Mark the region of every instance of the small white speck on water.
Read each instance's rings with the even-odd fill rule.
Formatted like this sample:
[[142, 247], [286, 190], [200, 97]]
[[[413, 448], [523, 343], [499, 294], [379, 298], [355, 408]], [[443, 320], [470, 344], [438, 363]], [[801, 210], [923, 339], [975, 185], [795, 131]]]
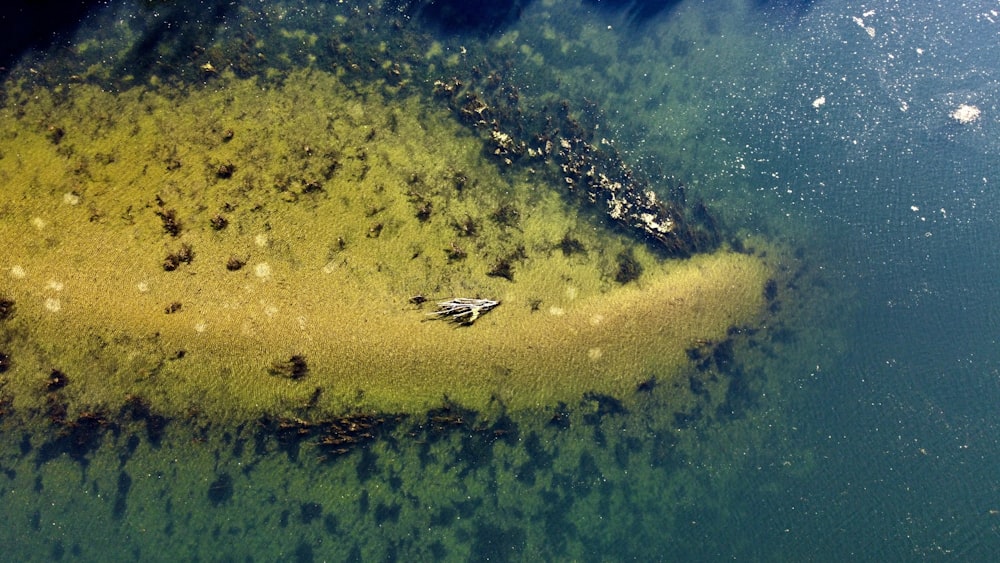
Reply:
[[61, 310], [61, 303], [59, 299], [50, 297], [45, 300], [44, 305], [47, 310], [54, 313]]
[[969, 124], [975, 122], [980, 118], [981, 114], [980, 108], [974, 105], [966, 104], [960, 104], [950, 115], [954, 120], [962, 124]]

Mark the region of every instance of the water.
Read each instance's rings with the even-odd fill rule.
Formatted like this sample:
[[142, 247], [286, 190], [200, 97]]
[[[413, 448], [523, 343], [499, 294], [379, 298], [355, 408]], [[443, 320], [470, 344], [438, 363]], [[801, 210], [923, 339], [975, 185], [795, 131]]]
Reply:
[[[786, 30], [793, 39], [778, 39], [789, 80], [764, 105], [772, 108], [825, 96], [827, 103], [804, 119], [789, 119], [772, 129], [758, 156], [775, 175], [774, 191], [788, 193], [787, 201], [814, 208], [808, 214], [846, 229], [834, 238], [836, 269], [857, 288], [863, 312], [854, 322], [854, 336], [839, 372], [815, 381], [822, 403], [814, 408], [815, 438], [824, 445], [824, 465], [815, 487], [796, 504], [811, 528], [822, 521], [834, 531], [817, 539], [822, 549], [845, 549], [862, 558], [940, 557], [985, 558], [996, 542], [990, 465], [995, 461], [994, 416], [997, 392], [993, 295], [996, 291], [995, 272], [995, 119], [960, 127], [947, 114], [963, 102], [995, 109], [997, 89], [995, 5], [984, 3], [959, 6], [831, 3], [817, 5]], [[854, 16], [875, 28], [875, 37], [868, 37]], [[779, 122], [764, 111], [755, 121]]]
[[[715, 398], [700, 418], [653, 395], [621, 412], [616, 404], [594, 396], [568, 408], [490, 417], [454, 409], [380, 424], [373, 440], [329, 461], [312, 436], [303, 443], [257, 421], [231, 426], [196, 417], [164, 423], [135, 407], [97, 437], [62, 436], [44, 424], [19, 428], [9, 416], [2, 434], [3, 550], [13, 560], [221, 559], [275, 560], [420, 559], [739, 560], [918, 559], [990, 560], [997, 548], [1000, 505], [996, 483], [1000, 358], [997, 351], [997, 149], [1000, 3], [922, 3], [819, 1], [801, 5], [687, 1], [655, 12], [563, 2], [528, 2], [516, 18], [492, 31], [488, 44], [524, 55], [514, 72], [527, 99], [566, 98], [597, 124], [635, 167], [655, 179], [672, 174], [715, 208], [732, 232], [775, 239], [797, 250], [801, 295], [789, 298], [764, 335], [737, 341], [732, 365], [724, 357], [708, 371], [746, 386], [710, 387]], [[320, 32], [338, 12], [334, 6], [270, 4], [218, 9], [212, 18], [167, 16], [160, 32], [147, 35], [174, 49], [230, 36], [259, 9], [271, 24]], [[80, 32], [134, 42], [126, 23], [140, 7], [112, 5]], [[141, 81], [163, 72], [147, 52], [124, 49], [102, 64]], [[446, 52], [483, 49], [480, 29], [441, 39]], [[949, 115], [963, 103], [980, 108], [980, 119], [963, 125]], [[282, 66], [308, 65], [309, 40], [299, 49]]]

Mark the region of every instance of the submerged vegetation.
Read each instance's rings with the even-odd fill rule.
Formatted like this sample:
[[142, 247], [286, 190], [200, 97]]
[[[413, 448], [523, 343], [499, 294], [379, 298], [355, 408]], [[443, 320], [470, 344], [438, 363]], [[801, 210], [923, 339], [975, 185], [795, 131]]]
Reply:
[[[270, 548], [260, 529], [296, 530], [279, 558], [306, 560], [326, 541], [335, 559], [576, 558], [620, 547], [638, 555], [663, 526], [654, 519], [615, 529], [601, 522], [639, 507], [664, 521], [685, 519], [685, 485], [664, 482], [656, 471], [682, 471], [704, 436], [730, 441], [717, 426], [750, 417], [764, 383], [764, 361], [778, 361], [800, 307], [793, 296], [813, 272], [778, 242], [731, 230], [679, 180], [645, 173], [604, 136], [609, 123], [592, 101], [561, 96], [555, 77], [512, 40], [437, 33], [470, 22], [424, 2], [249, 4], [218, 2], [199, 22], [185, 22], [180, 4], [109, 7], [64, 55], [44, 55], [10, 71], [2, 87], [0, 134], [0, 239], [8, 244], [0, 265], [0, 424], [6, 429], [32, 428], [19, 443], [5, 443], [0, 465], [30, 458], [42, 469], [34, 484], [41, 496], [80, 466], [98, 501], [72, 493], [72, 503], [110, 502], [110, 521], [126, 535], [149, 532], [141, 555], [165, 551], [178, 527], [239, 539], [234, 558]], [[32, 515], [14, 526], [28, 534], [55, 514], [34, 497], [13, 509]], [[510, 3], [510, 11], [491, 12], [484, 31], [498, 35], [529, 3]], [[84, 539], [51, 547], [53, 553], [88, 556], [97, 548]], [[83, 536], [84, 522], [67, 518], [66, 528]], [[704, 463], [730, 463], [722, 447]], [[213, 538], [198, 538], [191, 549], [193, 559]], [[182, 457], [190, 467], [158, 465]], [[8, 477], [22, 488], [26, 473]]]
[[[516, 53], [480, 45], [447, 57], [428, 29], [415, 21], [343, 7], [325, 16], [336, 24], [323, 36], [284, 22], [268, 42], [253, 37], [275, 14], [248, 12], [245, 6], [224, 15], [247, 23], [184, 55], [171, 50], [144, 65], [145, 77], [132, 73], [138, 53], [84, 43], [74, 47], [81, 61], [72, 69], [59, 59], [41, 60], [40, 72], [12, 74], [5, 89], [7, 120], [0, 168], [10, 200], [0, 230], [14, 244], [5, 259], [9, 296], [25, 304], [10, 325], [31, 336], [10, 351], [13, 404], [30, 404], [33, 374], [53, 366], [77, 374], [75, 408], [118, 408], [126, 396], [141, 396], [160, 412], [177, 414], [192, 407], [222, 417], [281, 415], [306, 402], [320, 412], [421, 412], [447, 399], [477, 410], [496, 402], [510, 408], [547, 406], [591, 391], [620, 396], [651, 375], [670, 380], [688, 368], [684, 351], [696, 341], [720, 338], [730, 326], [755, 323], [764, 310], [763, 287], [773, 266], [759, 256], [725, 250], [718, 224], [700, 202], [689, 213], [683, 187], [675, 183], [664, 196], [593, 133], [600, 121], [564, 100], [522, 97], [520, 84], [545, 80], [544, 73], [520, 76], [511, 69]], [[504, 309], [460, 334], [419, 320], [417, 295], [437, 301], [448, 295], [490, 295], [505, 303]], [[492, 305], [441, 313], [469, 325]], [[371, 29], [391, 28], [396, 42], [392, 49]], [[97, 57], [124, 58], [125, 65], [88, 65]], [[164, 34], [163, 46], [185, 39]], [[67, 346], [67, 331], [80, 339]]]
[[[26, 83], [7, 89], [12, 114], [0, 167], [10, 199], [0, 231], [13, 244], [5, 258], [7, 295], [19, 305], [5, 325], [28, 337], [10, 348], [9, 380], [15, 406], [32, 404], [33, 375], [56, 367], [74, 378], [77, 409], [118, 408], [127, 395], [141, 395], [159, 412], [177, 414], [194, 407], [222, 418], [286, 414], [320, 388], [314, 407], [321, 412], [417, 412], [435, 407], [447, 397], [469, 408], [484, 408], [496, 401], [514, 409], [572, 400], [587, 391], [621, 395], [652, 372], [669, 379], [686, 368], [684, 350], [697, 340], [720, 338], [730, 326], [752, 323], [764, 312], [764, 284], [771, 266], [754, 254], [716, 250], [681, 261], [666, 259], [661, 242], [602, 221], [539, 172], [494, 167], [479, 142], [432, 101], [412, 95], [391, 102], [373, 89], [359, 96], [329, 73], [308, 70], [287, 74], [280, 85], [261, 89], [255, 81], [222, 76], [180, 98], [166, 88], [134, 87], [112, 95], [86, 83], [72, 84], [65, 102]], [[466, 332], [427, 322], [414, 294], [437, 300], [460, 295], [488, 295], [505, 304]], [[566, 236], [594, 252], [575, 253]], [[57, 144], [47, 133], [52, 126], [64, 130]], [[220, 176], [220, 161], [232, 172]], [[552, 252], [562, 244], [572, 252]]]

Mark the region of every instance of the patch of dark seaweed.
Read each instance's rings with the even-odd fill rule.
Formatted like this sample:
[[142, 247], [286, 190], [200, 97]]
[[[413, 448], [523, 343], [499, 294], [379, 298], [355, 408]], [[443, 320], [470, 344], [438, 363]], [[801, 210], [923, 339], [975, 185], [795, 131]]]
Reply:
[[234, 494], [234, 486], [232, 477], [227, 473], [223, 473], [210, 483], [207, 492], [207, 497], [210, 504], [214, 507], [218, 507], [230, 501]]

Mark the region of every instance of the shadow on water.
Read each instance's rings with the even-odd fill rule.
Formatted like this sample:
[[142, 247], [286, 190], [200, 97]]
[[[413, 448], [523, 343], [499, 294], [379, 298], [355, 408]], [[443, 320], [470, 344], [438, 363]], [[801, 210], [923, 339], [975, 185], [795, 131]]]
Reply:
[[[684, 5], [686, 0], [583, 0], [584, 5], [591, 6], [601, 13], [609, 16], [622, 17], [631, 24], [641, 25], [655, 21], [664, 14], [668, 14]], [[753, 0], [752, 4], [756, 10], [771, 13], [776, 20], [783, 20], [790, 17], [796, 18], [806, 14], [816, 0]]]
[[219, 28], [226, 24], [227, 19], [239, 6], [235, 3], [223, 0], [211, 0], [199, 3], [198, 10], [193, 10], [183, 2], [168, 2], [151, 4], [149, 8], [154, 9], [145, 29], [141, 30], [142, 38], [137, 41], [124, 57], [122, 63], [141, 83], [158, 72], [166, 72], [172, 75], [190, 79], [196, 71], [190, 64], [191, 59], [204, 51], [205, 45], [211, 44]]
[[396, 0], [397, 10], [412, 17], [418, 17], [437, 26], [442, 32], [452, 34], [479, 33], [490, 34], [499, 32], [516, 21], [527, 6], [531, 4], [532, 0], [512, 0], [501, 2], [490, 0], [466, 0], [462, 1], [446, 0]]
[[[219, 0], [198, 3], [196, 10], [184, 2], [166, 2], [147, 0], [135, 8], [145, 14], [139, 19], [147, 24], [140, 32], [142, 36], [120, 62], [142, 82], [165, 67], [177, 73], [186, 68], [188, 62], [203, 46], [211, 43], [219, 28], [238, 7], [237, 3]], [[73, 2], [63, 2], [52, 0], [7, 2], [0, 10], [0, 77], [5, 76], [10, 67], [31, 50], [43, 50], [68, 42], [88, 16], [102, 9], [108, 3], [92, 0], [80, 0]]]
[[585, 0], [585, 3], [607, 14], [618, 14], [623, 15], [631, 22], [640, 24], [663, 13], [671, 10], [682, 4], [683, 0]]
[[94, 8], [102, 3], [95, 0], [81, 0], [74, 2], [65, 2], [57, 0], [17, 0], [12, 2], [5, 2], [0, 9], [0, 79], [4, 76], [9, 68], [27, 49], [46, 49], [55, 44], [66, 40], [76, 29], [82, 19]]

